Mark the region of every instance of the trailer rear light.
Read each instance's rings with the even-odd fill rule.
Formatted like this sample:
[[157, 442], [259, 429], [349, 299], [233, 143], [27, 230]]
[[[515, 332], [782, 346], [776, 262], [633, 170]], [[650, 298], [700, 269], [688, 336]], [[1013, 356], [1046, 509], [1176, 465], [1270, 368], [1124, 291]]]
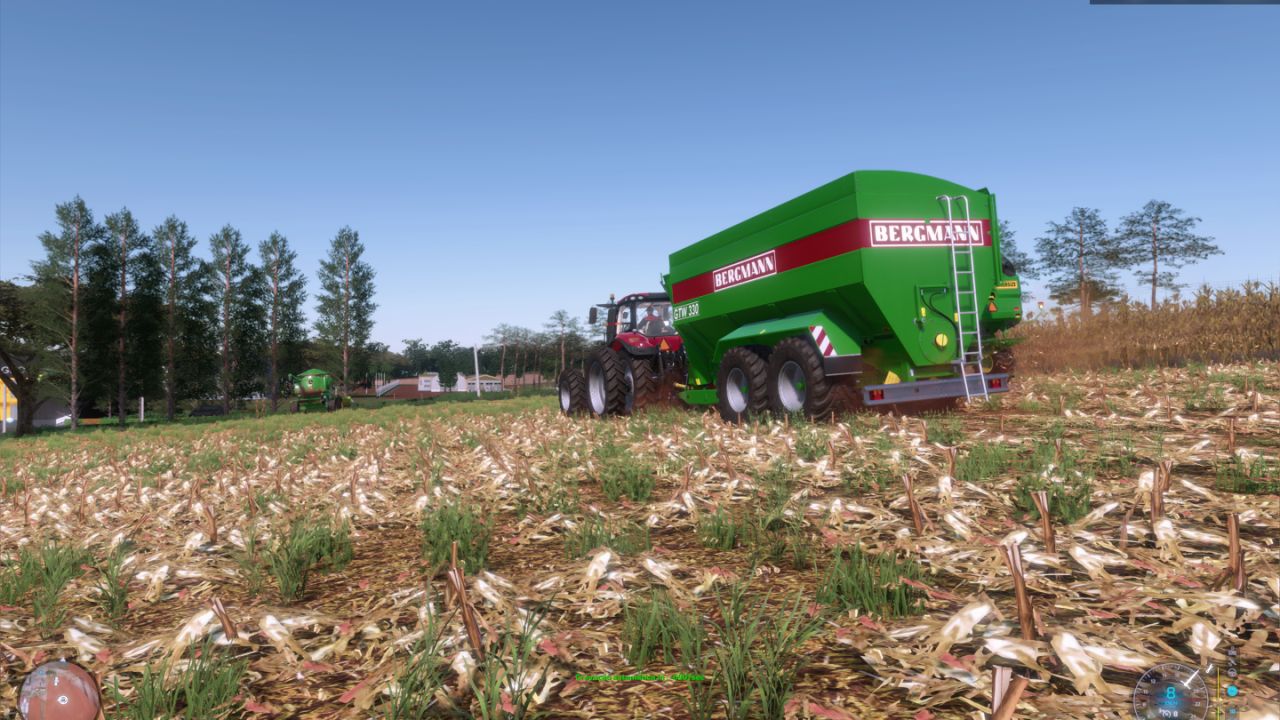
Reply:
[[993, 389], [999, 389], [1003, 387], [1003, 380], [1000, 378], [993, 378], [989, 380], [989, 387]]
[[884, 399], [884, 390], [870, 390], [869, 394], [871, 401], [879, 401]]
[[996, 303], [993, 301], [988, 304], [988, 311], [992, 313], [997, 312], [997, 308]]

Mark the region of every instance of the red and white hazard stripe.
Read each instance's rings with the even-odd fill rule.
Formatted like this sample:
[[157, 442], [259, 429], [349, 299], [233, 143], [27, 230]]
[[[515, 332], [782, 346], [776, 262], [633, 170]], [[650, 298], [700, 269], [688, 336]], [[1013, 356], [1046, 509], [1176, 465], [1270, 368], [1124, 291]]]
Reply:
[[836, 350], [825, 332], [823, 326], [818, 325], [814, 326], [810, 326], [810, 332], [818, 348], [824, 357], [829, 357], [837, 354]]

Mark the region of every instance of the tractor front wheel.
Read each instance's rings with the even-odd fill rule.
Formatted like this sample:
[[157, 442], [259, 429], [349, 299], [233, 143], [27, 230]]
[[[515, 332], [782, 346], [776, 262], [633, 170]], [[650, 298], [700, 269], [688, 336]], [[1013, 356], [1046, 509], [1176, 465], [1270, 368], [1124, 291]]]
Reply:
[[567, 368], [560, 373], [558, 380], [558, 390], [561, 410], [567, 415], [579, 414], [587, 409], [587, 392], [586, 381], [581, 372], [570, 368]]
[[822, 419], [831, 412], [833, 401], [832, 387], [825, 374], [822, 359], [813, 345], [807, 338], [793, 337], [784, 339], [775, 346], [770, 354], [768, 366], [768, 395], [770, 408], [778, 415], [801, 413], [808, 419]]
[[586, 381], [588, 405], [593, 414], [600, 417], [623, 413], [626, 409], [627, 384], [625, 367], [622, 359], [610, 347], [603, 347], [592, 356], [588, 364]]
[[767, 372], [766, 363], [756, 352], [744, 347], [734, 347], [726, 352], [720, 364], [717, 380], [717, 405], [722, 418], [728, 422], [741, 422], [761, 415], [768, 409]]

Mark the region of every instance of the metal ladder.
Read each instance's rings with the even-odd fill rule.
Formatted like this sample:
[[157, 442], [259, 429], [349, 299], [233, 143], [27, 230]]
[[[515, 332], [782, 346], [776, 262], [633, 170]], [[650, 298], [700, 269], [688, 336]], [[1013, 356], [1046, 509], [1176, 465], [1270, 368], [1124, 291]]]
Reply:
[[[969, 378], [976, 376], [979, 380], [980, 394], [984, 400], [988, 399], [987, 380], [982, 367], [983, 353], [980, 319], [980, 308], [976, 291], [976, 280], [973, 251], [969, 239], [971, 218], [969, 198], [963, 195], [957, 196], [941, 195], [936, 198], [945, 208], [953, 277], [953, 290], [955, 294], [957, 335], [957, 359], [953, 362], [958, 365], [964, 386], [966, 401], [971, 401], [978, 393], [971, 390]], [[959, 200], [963, 213], [963, 231], [957, 234], [952, 204]]]

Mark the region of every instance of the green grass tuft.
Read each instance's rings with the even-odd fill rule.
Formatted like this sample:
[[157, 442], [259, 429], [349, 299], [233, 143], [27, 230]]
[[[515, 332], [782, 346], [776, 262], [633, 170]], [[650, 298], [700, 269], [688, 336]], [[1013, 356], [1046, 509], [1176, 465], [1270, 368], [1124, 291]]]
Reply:
[[1055, 521], [1066, 524], [1071, 524], [1088, 514], [1091, 510], [1092, 484], [1086, 477], [1077, 473], [1071, 473], [1067, 480], [1060, 482], [1047, 479], [1041, 475], [1024, 475], [1018, 482], [1015, 488], [1015, 505], [1017, 509], [1016, 517], [1022, 521], [1038, 521], [1040, 515], [1031, 496], [1034, 491], [1046, 490], [1050, 514]]
[[922, 591], [901, 582], [902, 577], [919, 581], [923, 572], [912, 559], [900, 559], [894, 554], [872, 554], [864, 551], [861, 545], [836, 551], [818, 591], [818, 601], [845, 609], [855, 608], [884, 617], [900, 617], [916, 614], [922, 610]]
[[721, 507], [717, 507], [714, 513], [705, 514], [698, 520], [698, 534], [704, 546], [723, 551], [731, 550], [739, 546], [750, 534], [752, 525], [749, 521]]
[[591, 516], [574, 527], [565, 537], [565, 546], [566, 556], [572, 559], [584, 557], [596, 548], [606, 547], [625, 556], [648, 550], [651, 546], [648, 526], [632, 522], [607, 520], [598, 516]]
[[341, 571], [353, 557], [353, 552], [349, 526], [345, 522], [335, 529], [328, 518], [317, 520], [301, 516], [293, 521], [287, 534], [278, 538], [266, 557], [267, 570], [275, 579], [283, 599], [288, 602], [299, 599], [305, 594], [307, 582], [313, 570], [328, 571]]
[[1260, 455], [1247, 461], [1238, 456], [1232, 456], [1230, 460], [1215, 465], [1216, 487], [1220, 490], [1236, 493], [1261, 494], [1280, 494], [1280, 462]]
[[95, 566], [99, 574], [99, 580], [96, 586], [97, 594], [94, 601], [112, 622], [118, 621], [124, 614], [128, 607], [128, 588], [129, 574], [124, 568], [124, 562], [128, 554], [129, 543], [123, 542], [110, 550], [103, 560]]
[[459, 503], [448, 503], [425, 511], [420, 526], [422, 537], [422, 553], [432, 566], [437, 568], [449, 564], [452, 542], [457, 541], [459, 562], [467, 575], [472, 575], [485, 567], [492, 530], [491, 521], [483, 521], [469, 506]]

